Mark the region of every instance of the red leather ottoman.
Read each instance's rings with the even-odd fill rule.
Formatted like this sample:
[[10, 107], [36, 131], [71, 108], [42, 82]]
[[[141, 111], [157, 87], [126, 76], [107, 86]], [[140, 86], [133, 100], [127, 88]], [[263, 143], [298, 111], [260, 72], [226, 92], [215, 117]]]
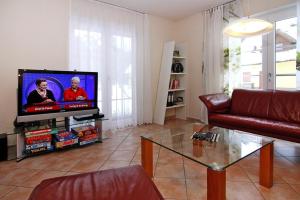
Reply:
[[163, 200], [162, 196], [152, 181], [147, 175], [141, 166], [136, 165], [127, 167], [87, 173], [76, 175], [59, 177], [45, 180], [40, 183], [32, 192], [28, 200], [147, 200], [145, 199], [154, 200]]

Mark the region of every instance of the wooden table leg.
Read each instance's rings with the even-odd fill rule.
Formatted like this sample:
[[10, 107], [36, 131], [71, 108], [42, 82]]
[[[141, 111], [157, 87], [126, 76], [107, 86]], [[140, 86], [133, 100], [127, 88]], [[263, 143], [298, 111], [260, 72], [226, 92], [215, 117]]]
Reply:
[[217, 171], [210, 168], [207, 168], [207, 199], [210, 200], [225, 200], [226, 198], [226, 170]]
[[259, 175], [260, 179], [259, 181], [260, 185], [265, 186], [263, 187], [271, 188], [273, 185], [273, 157], [274, 147], [273, 142], [263, 147], [260, 151], [260, 164]]
[[149, 177], [153, 178], [153, 143], [150, 141], [143, 138], [141, 138], [141, 159], [142, 165]]

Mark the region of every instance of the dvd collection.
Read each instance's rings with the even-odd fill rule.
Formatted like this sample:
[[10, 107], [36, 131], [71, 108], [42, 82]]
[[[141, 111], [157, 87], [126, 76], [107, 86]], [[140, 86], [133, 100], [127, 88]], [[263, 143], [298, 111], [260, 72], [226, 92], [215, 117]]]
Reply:
[[51, 151], [55, 149], [61, 149], [67, 147], [67, 146], [78, 145], [80, 146], [96, 142], [98, 138], [97, 135], [97, 129], [93, 126], [89, 125], [87, 126], [72, 128], [70, 132], [65, 130], [59, 131], [56, 129], [47, 128], [39, 130], [31, 130], [25, 131], [25, 153], [30, 154], [40, 153], [47, 151]]

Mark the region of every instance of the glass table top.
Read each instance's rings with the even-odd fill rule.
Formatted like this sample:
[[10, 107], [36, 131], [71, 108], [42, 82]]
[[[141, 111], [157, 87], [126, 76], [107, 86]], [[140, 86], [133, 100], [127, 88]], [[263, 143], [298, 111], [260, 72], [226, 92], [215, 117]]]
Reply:
[[269, 138], [245, 132], [216, 127], [210, 127], [206, 125], [201, 125], [201, 128], [196, 130], [202, 132], [208, 132], [217, 133], [219, 137], [217, 142], [212, 142], [204, 140], [195, 140], [190, 138], [194, 132], [194, 124], [189, 124], [180, 128], [168, 129], [142, 135], [141, 137], [161, 146], [177, 153], [189, 159], [215, 170], [222, 170], [244, 158], [260, 149], [266, 145], [275, 141]]

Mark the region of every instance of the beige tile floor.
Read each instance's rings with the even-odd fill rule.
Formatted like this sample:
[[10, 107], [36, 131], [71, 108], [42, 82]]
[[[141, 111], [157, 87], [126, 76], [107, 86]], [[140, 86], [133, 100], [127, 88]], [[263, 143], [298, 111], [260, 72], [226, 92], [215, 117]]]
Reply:
[[[169, 120], [165, 126], [150, 125], [121, 129], [104, 133], [109, 137], [103, 143], [75, 149], [38, 156], [26, 159], [20, 162], [10, 161], [0, 162], [0, 200], [23, 200], [27, 199], [33, 188], [43, 180], [48, 178], [75, 174], [92, 171], [121, 167], [136, 164], [140, 164], [140, 134], [159, 130], [170, 127], [175, 128], [191, 122], [192, 121], [174, 120]], [[271, 189], [267, 189], [258, 185], [258, 153], [247, 158], [232, 166], [227, 169], [227, 199], [238, 200], [267, 200], [271, 199], [294, 200], [300, 200], [300, 144], [276, 140], [275, 145], [274, 174], [274, 185]], [[155, 168], [154, 181], [164, 198], [171, 200], [193, 200], [206, 199], [206, 168], [171, 152], [154, 145], [154, 162]]]

